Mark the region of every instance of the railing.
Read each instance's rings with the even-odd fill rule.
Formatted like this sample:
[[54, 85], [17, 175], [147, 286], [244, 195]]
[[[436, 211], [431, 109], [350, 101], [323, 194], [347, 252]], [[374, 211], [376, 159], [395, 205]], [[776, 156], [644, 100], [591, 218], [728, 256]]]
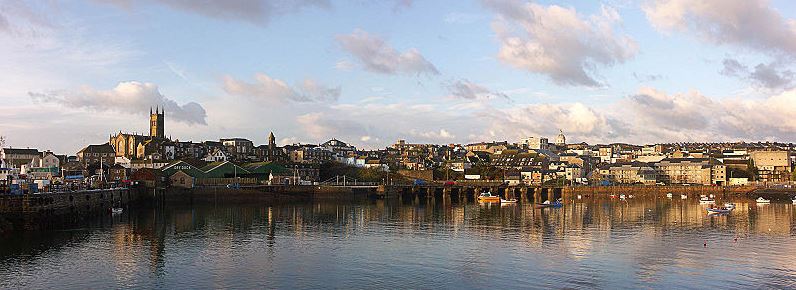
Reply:
[[354, 178], [343, 175], [344, 176], [336, 176], [319, 183], [319, 185], [324, 186], [376, 186], [381, 185], [381, 182], [368, 182], [360, 181]]

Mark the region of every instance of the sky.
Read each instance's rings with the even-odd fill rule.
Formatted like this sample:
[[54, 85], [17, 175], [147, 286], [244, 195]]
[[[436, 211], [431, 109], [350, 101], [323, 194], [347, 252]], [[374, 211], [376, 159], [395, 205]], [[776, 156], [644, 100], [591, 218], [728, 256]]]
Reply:
[[180, 141], [243, 137], [263, 145], [272, 130], [279, 144], [321, 143], [333, 137], [364, 149], [382, 148], [402, 138], [411, 143], [465, 143], [500, 140], [515, 142], [532, 135], [553, 138], [562, 130], [570, 143], [632, 143], [740, 141], [793, 141], [796, 131], [796, 2], [785, 0], [682, 0], [530, 1], [508, 0], [360, 0], [344, 1], [322, 0], [156, 0], [30, 1], [0, 0], [0, 133], [10, 146], [73, 154], [87, 144], [103, 144], [111, 133], [148, 133], [149, 108], [165, 108], [165, 135]]

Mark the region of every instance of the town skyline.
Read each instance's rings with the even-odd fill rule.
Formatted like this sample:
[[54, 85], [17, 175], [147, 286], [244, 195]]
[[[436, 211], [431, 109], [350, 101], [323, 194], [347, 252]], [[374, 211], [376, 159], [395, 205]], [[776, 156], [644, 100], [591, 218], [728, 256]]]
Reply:
[[280, 144], [315, 143], [334, 138], [368, 149], [383, 148], [402, 138], [414, 143], [463, 144], [485, 141], [514, 141], [531, 136], [554, 136], [562, 129], [572, 141], [594, 144], [615, 143], [645, 144], [683, 142], [760, 141], [787, 142], [796, 139], [794, 67], [796, 6], [790, 1], [702, 1], [698, 6], [679, 0], [565, 2], [496, 0], [419, 2], [402, 0], [369, 2], [247, 0], [233, 5], [154, 0], [150, 1], [79, 1], [55, 4], [40, 2], [0, 1], [0, 53], [9, 57], [0, 60], [0, 98], [5, 101], [0, 114], [4, 121], [0, 134], [7, 137], [7, 146], [45, 148], [60, 152], [74, 152], [85, 145], [100, 142], [115, 131], [148, 132], [146, 123], [139, 121], [150, 106], [166, 107], [168, 135], [180, 140], [214, 140], [224, 137], [245, 137], [264, 145], [269, 131], [276, 132]]

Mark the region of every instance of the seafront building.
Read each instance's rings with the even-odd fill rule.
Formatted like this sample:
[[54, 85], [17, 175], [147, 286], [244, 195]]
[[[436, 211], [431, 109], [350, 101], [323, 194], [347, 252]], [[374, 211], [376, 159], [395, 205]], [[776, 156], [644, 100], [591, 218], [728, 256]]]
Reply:
[[794, 143], [678, 143], [638, 145], [621, 143], [607, 144], [568, 143], [564, 132], [560, 132], [551, 144], [544, 136], [531, 136], [515, 142], [495, 141], [466, 144], [420, 144], [399, 140], [391, 146], [377, 150], [363, 150], [335, 138], [319, 144], [292, 144], [277, 146], [273, 132], [268, 133], [266, 144], [259, 145], [247, 138], [235, 137], [198, 142], [174, 140], [166, 135], [166, 113], [157, 106], [149, 115], [149, 135], [119, 132], [110, 135], [107, 143], [87, 145], [72, 156], [28, 148], [0, 148], [0, 187], [6, 189], [13, 184], [37, 183], [39, 187], [76, 184], [120, 183], [138, 180], [148, 183], [164, 182], [171, 186], [189, 187], [243, 182], [261, 184], [312, 184], [320, 181], [321, 172], [339, 165], [389, 174], [391, 179], [439, 181], [452, 180], [485, 180], [506, 182], [511, 184], [606, 185], [631, 184], [650, 185], [673, 184], [733, 186], [754, 183], [785, 183], [793, 181], [793, 165], [796, 158]]

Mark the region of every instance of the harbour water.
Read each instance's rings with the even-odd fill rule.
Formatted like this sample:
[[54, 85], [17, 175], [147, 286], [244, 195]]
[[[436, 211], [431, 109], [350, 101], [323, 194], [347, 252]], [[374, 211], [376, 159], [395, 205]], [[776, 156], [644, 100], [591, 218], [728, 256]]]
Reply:
[[0, 239], [0, 288], [106, 289], [111, 288], [391, 288], [676, 288], [796, 288], [796, 205], [781, 203], [758, 205], [751, 200], [733, 200], [738, 208], [728, 215], [709, 216], [697, 200], [673, 200], [658, 196], [625, 200], [567, 200], [562, 208], [535, 209], [532, 204], [500, 205], [463, 204], [447, 201], [407, 201], [319, 202], [272, 206], [259, 205], [199, 204], [130, 209], [119, 215], [103, 217], [68, 229], [21, 233]]

